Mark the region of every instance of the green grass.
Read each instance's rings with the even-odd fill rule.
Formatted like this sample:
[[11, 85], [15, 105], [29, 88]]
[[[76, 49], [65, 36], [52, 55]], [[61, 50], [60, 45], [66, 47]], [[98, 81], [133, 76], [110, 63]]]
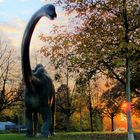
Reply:
[[[96, 132], [93, 133], [89, 132], [72, 132], [70, 133], [58, 133], [53, 137], [48, 138], [47, 140], [123, 140], [127, 140], [127, 134], [125, 133], [106, 133], [100, 132], [102, 133]], [[46, 140], [45, 138], [29, 138], [25, 137], [25, 134], [0, 134], [0, 140]], [[135, 136], [135, 140], [140, 140], [140, 134], [138, 133], [136, 133]]]
[[[0, 134], [0, 140], [46, 140], [46, 138], [38, 138], [40, 137], [36, 138], [28, 138], [24, 136], [26, 135], [22, 134]], [[68, 137], [65, 135], [57, 134], [59, 135], [57, 135], [53, 137], [48, 138], [47, 140], [76, 140], [80, 139], [78, 138], [74, 137], [76, 138], [72, 137], [74, 138], [68, 136]], [[92, 139], [84, 138], [81, 140], [90, 140]]]

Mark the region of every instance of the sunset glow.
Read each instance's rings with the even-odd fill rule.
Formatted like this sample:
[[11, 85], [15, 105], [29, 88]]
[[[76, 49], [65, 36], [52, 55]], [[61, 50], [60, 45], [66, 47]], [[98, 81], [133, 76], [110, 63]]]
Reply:
[[[33, 14], [41, 7], [45, 4], [52, 3], [55, 1], [49, 1], [45, 2], [45, 0], [36, 0], [32, 1], [28, 0], [18, 0], [8, 1], [4, 0], [0, 2], [0, 17], [1, 15], [0, 22], [0, 34], [1, 34], [10, 40], [11, 44], [10, 45], [17, 48], [20, 48], [22, 39], [23, 33], [27, 24], [27, 23]], [[32, 47], [37, 46], [43, 46], [42, 41], [38, 38], [39, 34], [43, 33], [45, 34], [49, 34], [52, 29], [53, 25], [62, 26], [69, 26], [70, 16], [67, 16], [60, 6], [56, 6], [57, 16], [57, 20], [53, 21], [49, 21], [48, 19], [44, 18], [41, 19], [38, 24], [34, 32], [33, 37], [31, 44]]]
[[131, 104], [126, 102], [127, 101], [124, 101], [121, 106], [121, 108], [126, 114], [127, 112], [128, 111], [129, 111], [131, 107]]

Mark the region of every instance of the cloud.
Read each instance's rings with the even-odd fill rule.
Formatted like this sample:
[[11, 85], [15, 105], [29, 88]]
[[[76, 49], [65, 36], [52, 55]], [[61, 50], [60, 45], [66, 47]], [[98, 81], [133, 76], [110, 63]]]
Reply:
[[7, 37], [7, 38], [11, 40], [11, 45], [15, 47], [19, 47], [21, 43], [21, 40], [24, 28], [25, 28], [25, 22], [21, 21], [21, 20], [17, 18], [13, 20], [8, 23], [1, 23], [0, 26], [0, 31], [2, 31]]
[[0, 0], [0, 3], [3, 3], [4, 1], [5, 0]]
[[0, 12], [0, 16], [7, 16], [7, 14], [3, 12]]
[[[32, 48], [36, 47], [37, 48], [38, 48], [44, 45], [43, 42], [37, 37], [41, 34], [39, 33], [43, 33], [47, 35], [51, 34], [49, 33], [52, 29], [53, 25], [61, 26], [65, 26], [69, 28], [71, 28], [71, 26], [69, 26], [70, 17], [65, 15], [65, 13], [61, 11], [58, 11], [58, 16], [55, 20], [51, 21], [47, 18], [43, 17], [36, 26], [35, 30], [34, 31], [31, 43]], [[21, 44], [24, 31], [28, 21], [25, 21], [18, 18], [14, 18], [13, 20], [9, 21], [6, 23], [0, 23], [0, 31], [4, 32], [8, 38], [9, 39], [10, 39], [12, 43], [11, 45], [16, 47], [20, 49]]]
[[[16, 18], [12, 20], [7, 23], [0, 23], [0, 32], [4, 34], [10, 41], [11, 44], [9, 45], [16, 47], [14, 48], [20, 49], [23, 35], [25, 28], [27, 24], [27, 21], [24, 21], [18, 18]], [[34, 47], [38, 48], [42, 46], [44, 45], [42, 43], [44, 42], [40, 41], [40, 39], [38, 37], [41, 32], [40, 28], [41, 30], [40, 26], [39, 28], [40, 24], [42, 24], [42, 20], [40, 23], [39, 21], [39, 25], [38, 23], [34, 31], [31, 42], [31, 47], [32, 45], [31, 50]]]

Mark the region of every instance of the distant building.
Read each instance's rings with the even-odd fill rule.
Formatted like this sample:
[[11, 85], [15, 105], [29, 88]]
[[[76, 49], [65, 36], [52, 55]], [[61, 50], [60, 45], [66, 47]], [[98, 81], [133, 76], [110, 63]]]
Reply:
[[6, 121], [8, 122], [0, 122], [0, 130], [7, 130], [7, 128], [11, 128], [16, 126], [16, 124], [12, 122]]

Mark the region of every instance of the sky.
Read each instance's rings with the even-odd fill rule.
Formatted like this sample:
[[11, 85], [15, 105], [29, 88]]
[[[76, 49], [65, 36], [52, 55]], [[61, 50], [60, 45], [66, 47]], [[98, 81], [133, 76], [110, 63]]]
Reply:
[[[27, 24], [32, 15], [41, 7], [45, 4], [49, 4], [54, 2], [49, 0], [46, 3], [45, 0], [0, 0], [0, 39], [1, 37], [1, 36], [7, 38], [9, 41], [10, 39], [10, 45], [16, 47], [16, 48], [20, 48], [24, 31]], [[48, 34], [50, 30], [51, 30], [53, 25], [62, 26], [62, 25], [67, 26], [69, 26], [69, 23], [70, 17], [67, 16], [61, 6], [56, 6], [57, 17], [55, 20], [51, 21], [49, 19], [45, 18], [41, 18], [41, 19], [37, 25], [34, 32], [31, 44], [31, 46], [35, 47], [36, 46], [40, 46], [42, 45], [41, 42], [38, 37], [40, 33], [43, 33]]]
[[1, 14], [0, 22], [6, 22], [15, 18], [20, 18], [21, 20], [25, 20], [29, 19], [31, 15], [45, 3], [46, 2], [44, 2], [40, 0], [0, 0], [0, 16]]

